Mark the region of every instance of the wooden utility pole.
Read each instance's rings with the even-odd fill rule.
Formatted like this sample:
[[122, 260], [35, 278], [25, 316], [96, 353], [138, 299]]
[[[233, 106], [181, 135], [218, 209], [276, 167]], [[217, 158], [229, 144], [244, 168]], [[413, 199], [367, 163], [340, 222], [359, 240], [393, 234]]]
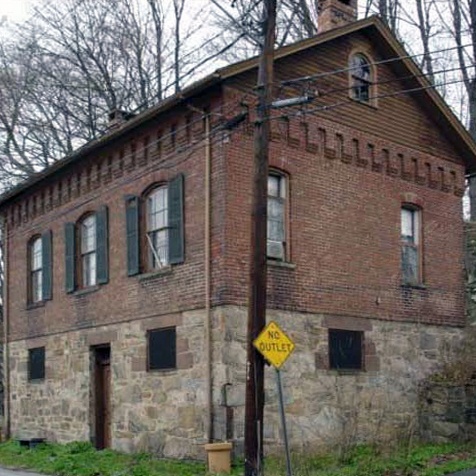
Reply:
[[251, 239], [249, 295], [247, 333], [247, 371], [245, 417], [245, 476], [258, 476], [262, 475], [263, 451], [264, 372], [264, 359], [255, 349], [252, 343], [266, 324], [266, 294], [267, 272], [266, 260], [267, 232], [267, 202], [268, 156], [270, 131], [269, 112], [272, 99], [272, 91], [276, 12], [276, 0], [264, 0], [264, 18], [263, 27], [264, 39], [259, 66], [257, 83], [258, 105], [254, 136], [253, 185]]

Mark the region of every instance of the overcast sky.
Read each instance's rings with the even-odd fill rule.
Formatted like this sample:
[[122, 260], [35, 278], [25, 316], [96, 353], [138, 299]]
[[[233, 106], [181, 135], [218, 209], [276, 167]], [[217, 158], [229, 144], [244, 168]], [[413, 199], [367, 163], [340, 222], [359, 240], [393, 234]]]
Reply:
[[20, 21], [28, 16], [29, 0], [0, 0], [0, 19], [5, 17], [9, 20], [16, 21]]

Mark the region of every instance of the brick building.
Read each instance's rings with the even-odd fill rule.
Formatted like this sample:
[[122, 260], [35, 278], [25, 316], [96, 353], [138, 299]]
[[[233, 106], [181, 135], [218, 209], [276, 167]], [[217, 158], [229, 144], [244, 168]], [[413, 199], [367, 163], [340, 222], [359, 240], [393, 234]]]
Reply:
[[[254, 100], [257, 60], [252, 59], [222, 69], [136, 117], [113, 113], [110, 131], [2, 196], [0, 205], [5, 227], [6, 292], [5, 301], [6, 420], [12, 435], [43, 437], [53, 441], [92, 440], [98, 447], [110, 446], [125, 451], [147, 450], [174, 457], [202, 456], [202, 444], [211, 439], [232, 439], [239, 448], [243, 438], [244, 390], [246, 377], [245, 346], [251, 200]], [[465, 174], [476, 170], [476, 145], [383, 23], [375, 17], [355, 22], [355, 1], [328, 0], [324, 6], [319, 36], [277, 50], [275, 65], [276, 97], [293, 97], [300, 83], [316, 98], [306, 107], [273, 111], [268, 204], [268, 318], [277, 321], [294, 339], [297, 349], [282, 371], [291, 445], [301, 448], [334, 443], [345, 435], [359, 440], [396, 435], [413, 424], [417, 412], [417, 382], [435, 369], [457, 346], [465, 324], [464, 299], [462, 198]], [[267, 445], [280, 442], [274, 383], [267, 382], [265, 438]], [[288, 81], [310, 75], [304, 83]]]

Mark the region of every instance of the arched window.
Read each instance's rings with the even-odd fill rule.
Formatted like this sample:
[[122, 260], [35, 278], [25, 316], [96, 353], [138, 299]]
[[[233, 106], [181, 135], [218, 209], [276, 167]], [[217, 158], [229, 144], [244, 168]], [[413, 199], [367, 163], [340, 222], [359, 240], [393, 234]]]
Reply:
[[109, 277], [108, 234], [108, 210], [106, 206], [102, 206], [96, 212], [85, 215], [75, 223], [65, 223], [65, 286], [68, 293], [74, 292], [77, 288], [84, 288], [93, 287], [99, 284], [107, 284]]
[[96, 229], [96, 215], [92, 214], [84, 218], [78, 225], [78, 229], [80, 236], [80, 261], [79, 263], [81, 271], [81, 283], [82, 287], [87, 287], [96, 285], [97, 280], [96, 275], [97, 261], [96, 250], [97, 252]]
[[361, 102], [370, 103], [372, 99], [372, 82], [373, 82], [371, 65], [367, 58], [361, 54], [354, 54], [350, 61], [350, 93], [352, 98]]
[[27, 281], [28, 295], [28, 303], [34, 304], [52, 299], [52, 234], [50, 230], [41, 235], [34, 236], [28, 243], [28, 277]]
[[182, 263], [184, 259], [184, 176], [179, 174], [166, 183], [152, 185], [142, 196], [129, 195], [125, 197], [126, 213], [127, 264], [127, 271], [129, 276], [155, 271], [166, 266]]
[[145, 234], [147, 253], [147, 268], [152, 269], [160, 268], [168, 264], [169, 260], [168, 253], [168, 244], [169, 240], [168, 235], [168, 188], [165, 184], [152, 190], [146, 197], [144, 202], [145, 206]]
[[43, 262], [42, 255], [43, 257], [42, 237], [38, 236], [31, 241], [29, 253], [30, 255], [30, 299], [32, 303], [42, 302], [43, 298]]

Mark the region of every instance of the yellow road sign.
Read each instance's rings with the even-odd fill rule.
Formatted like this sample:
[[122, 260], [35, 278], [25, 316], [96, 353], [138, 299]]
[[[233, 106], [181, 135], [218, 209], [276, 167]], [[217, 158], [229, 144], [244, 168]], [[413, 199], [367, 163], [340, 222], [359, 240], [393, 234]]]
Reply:
[[262, 331], [259, 335], [253, 342], [254, 347], [266, 358], [271, 365], [278, 369], [281, 367], [293, 351], [296, 345], [293, 342], [275, 322], [271, 321]]

